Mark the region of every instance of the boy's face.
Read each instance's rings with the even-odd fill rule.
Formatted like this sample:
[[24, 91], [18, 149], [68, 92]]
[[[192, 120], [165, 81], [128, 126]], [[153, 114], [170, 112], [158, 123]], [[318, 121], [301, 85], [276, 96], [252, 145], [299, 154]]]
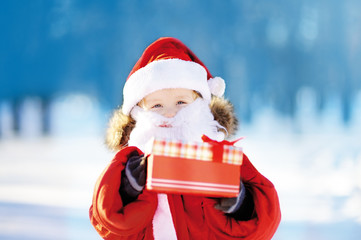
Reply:
[[148, 95], [136, 106], [132, 110], [131, 115], [137, 123], [130, 134], [128, 146], [136, 146], [146, 152], [146, 145], [152, 138], [188, 141], [202, 141], [202, 135], [206, 135], [209, 137], [218, 141], [224, 140], [224, 133], [217, 130], [223, 127], [215, 120], [210, 108], [209, 103], [194, 91], [187, 89], [180, 88], [176, 89], [164, 89], [156, 91]]
[[159, 114], [165, 117], [171, 118], [175, 116], [179, 110], [188, 105], [192, 103], [197, 98], [197, 94], [193, 90], [181, 88], [176, 88], [174, 89], [162, 89], [154, 92], [146, 96], [143, 100], [142, 108], [147, 111], [151, 111]]

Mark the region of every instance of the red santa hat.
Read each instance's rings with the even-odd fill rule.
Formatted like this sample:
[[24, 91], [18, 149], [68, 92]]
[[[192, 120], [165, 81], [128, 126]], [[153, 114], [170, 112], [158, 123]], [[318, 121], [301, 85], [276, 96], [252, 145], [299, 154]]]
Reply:
[[124, 114], [128, 115], [134, 106], [146, 96], [155, 91], [168, 88], [184, 88], [194, 90], [200, 93], [205, 100], [211, 101], [211, 94], [218, 96], [224, 95], [225, 85], [224, 80], [218, 77], [213, 78], [209, 71], [206, 67], [190, 49], [177, 39], [168, 37], [164, 37], [157, 40], [147, 47], [133, 68], [128, 77], [123, 90], [123, 103], [122, 110]]

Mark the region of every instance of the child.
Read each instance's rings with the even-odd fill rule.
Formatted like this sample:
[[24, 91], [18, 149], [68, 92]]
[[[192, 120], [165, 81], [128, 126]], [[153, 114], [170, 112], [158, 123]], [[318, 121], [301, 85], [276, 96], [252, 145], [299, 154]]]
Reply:
[[96, 184], [90, 214], [91, 223], [104, 239], [252, 239], [271, 239], [280, 222], [280, 211], [278, 197], [273, 184], [259, 173], [245, 155], [241, 169], [240, 191], [237, 198], [210, 198], [190, 195], [164, 194], [157, 194], [144, 189], [146, 174], [146, 159], [143, 154], [145, 145], [151, 137], [193, 141], [200, 141], [203, 134], [219, 142], [234, 133], [237, 127], [237, 122], [232, 105], [222, 97], [225, 87], [223, 79], [212, 76], [202, 62], [179, 40], [172, 38], [161, 38], [154, 42], [145, 50], [128, 77], [123, 90], [124, 101], [121, 109], [116, 110], [111, 120], [107, 135], [107, 145], [118, 152], [99, 178]]

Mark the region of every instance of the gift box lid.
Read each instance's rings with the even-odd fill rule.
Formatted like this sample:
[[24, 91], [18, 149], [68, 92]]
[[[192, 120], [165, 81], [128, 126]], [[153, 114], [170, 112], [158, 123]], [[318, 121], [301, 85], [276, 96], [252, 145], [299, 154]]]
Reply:
[[231, 142], [226, 141], [218, 142], [208, 138], [208, 137], [203, 138], [204, 142], [190, 142], [177, 140], [157, 139], [154, 138], [149, 141], [146, 146], [146, 153], [157, 155], [182, 158], [189, 159], [195, 159], [205, 161], [216, 161], [231, 164], [240, 165], [242, 164], [243, 154], [242, 148], [234, 146], [232, 145], [238, 140]]

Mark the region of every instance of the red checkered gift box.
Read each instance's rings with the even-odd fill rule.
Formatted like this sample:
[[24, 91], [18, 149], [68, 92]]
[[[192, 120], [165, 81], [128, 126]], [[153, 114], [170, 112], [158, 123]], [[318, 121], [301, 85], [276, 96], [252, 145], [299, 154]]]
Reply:
[[151, 153], [148, 158], [147, 181], [146, 188], [151, 191], [167, 193], [190, 194], [212, 197], [233, 197], [238, 196], [240, 180], [240, 165], [242, 164], [243, 154], [242, 149], [232, 145], [238, 140], [231, 142], [225, 141], [219, 142], [212, 140], [203, 135], [203, 143], [187, 142], [178, 141], [154, 140], [151, 147]]

